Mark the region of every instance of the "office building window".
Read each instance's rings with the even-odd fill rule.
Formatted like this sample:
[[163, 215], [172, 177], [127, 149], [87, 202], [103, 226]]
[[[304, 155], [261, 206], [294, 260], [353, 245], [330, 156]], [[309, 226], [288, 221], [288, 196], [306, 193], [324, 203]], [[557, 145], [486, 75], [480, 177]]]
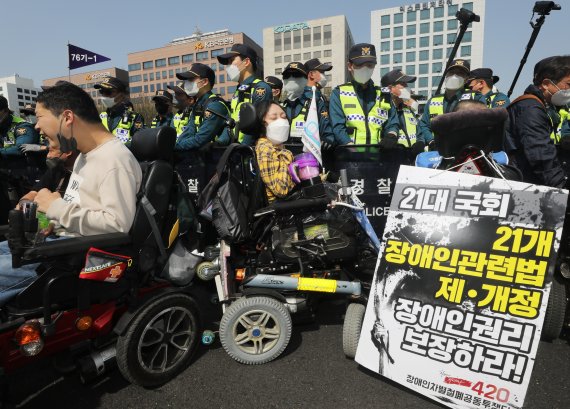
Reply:
[[286, 51], [291, 49], [291, 32], [287, 32], [283, 33], [283, 50]]
[[276, 58], [275, 56], [275, 64], [281, 64], [282, 62], [282, 58], [281, 56], [277, 56]]
[[471, 46], [461, 46], [461, 55], [462, 57], [471, 56]]
[[143, 62], [143, 68], [144, 70], [149, 69], [150, 69], [154, 68], [153, 61], [145, 61], [147, 62]]
[[224, 54], [224, 49], [222, 48], [220, 49], [216, 49], [211, 51], [211, 58], [214, 59], [218, 56]]
[[311, 59], [311, 53], [309, 52], [305, 52], [307, 53], [303, 53], [303, 59], [306, 61], [310, 59]]
[[433, 23], [433, 31], [435, 32], [439, 32], [443, 31], [444, 24], [443, 21], [437, 21]]
[[297, 30], [293, 32], [293, 48], [296, 49], [301, 49], [301, 31], [299, 30]]
[[128, 66], [128, 70], [131, 71], [139, 70], [141, 69], [141, 65], [140, 63], [136, 63], [134, 64], [129, 64]]
[[383, 54], [382, 56], [381, 54], [380, 62], [382, 65], [391, 63], [390, 62], [390, 55], [388, 54]]
[[180, 63], [180, 57], [178, 56], [174, 56], [176, 57], [169, 57], [168, 60], [168, 64], [171, 65], [176, 65]]
[[405, 72], [406, 74], [411, 75], [415, 75], [415, 65], [406, 65]]
[[420, 37], [420, 47], [429, 47], [429, 37], [425, 36], [427, 37]]
[[284, 56], [284, 63], [288, 63], [291, 62], [291, 55], [288, 55]]
[[155, 91], [155, 86], [154, 84], [150, 84], [150, 92], [154, 93]]
[[430, 19], [430, 9], [428, 8], [426, 9], [422, 9], [420, 12], [420, 20], [426, 20]]
[[456, 17], [455, 16], [458, 10], [458, 6], [456, 5], [448, 5], [448, 16], [452, 17]]
[[443, 45], [443, 35], [437, 35], [433, 36], [433, 46], [436, 46]]
[[328, 58], [332, 57], [332, 50], [324, 50], [323, 55], [323, 57]]
[[456, 30], [458, 26], [458, 20], [454, 19], [451, 19], [447, 21], [447, 29], [450, 30]]
[[437, 62], [432, 64], [432, 72], [434, 73], [438, 73], [442, 72], [442, 64], [441, 62]]
[[390, 25], [390, 15], [385, 15], [381, 16], [381, 25], [384, 26]]
[[394, 50], [402, 50], [403, 46], [403, 40], [394, 40]]
[[469, 2], [470, 3], [464, 3], [462, 6], [462, 8], [464, 8], [468, 10], [473, 11], [473, 3]]
[[26, 94], [30, 94], [30, 91], [28, 89], [24, 89], [24, 93]]
[[234, 94], [237, 88], [237, 86], [229, 86], [231, 87], [227, 87], [227, 90], [228, 94]]
[[390, 68], [388, 67], [384, 67], [386, 68], [381, 68], [380, 72], [380, 76], [384, 76], [386, 74], [390, 71]]
[[416, 60], [416, 52], [414, 51], [410, 52], [407, 52], [406, 55], [406, 62], [415, 62]]
[[158, 80], [162, 79], [161, 78], [161, 74], [160, 71], [155, 73], [157, 81]]
[[202, 51], [204, 52], [200, 52], [196, 53], [196, 61], [200, 61], [207, 60], [209, 57], [209, 52], [207, 51]]
[[421, 23], [420, 26], [420, 34], [424, 34], [429, 33], [430, 29], [430, 24], [428, 23]]
[[416, 33], [416, 24], [410, 24], [412, 25], [407, 25], [406, 30], [406, 34], [409, 35], [415, 35]]
[[406, 41], [406, 47], [409, 48], [415, 48], [416, 46], [416, 39], [414, 38], [408, 38]]
[[149, 73], [149, 79], [150, 81], [154, 81], [154, 73]]
[[146, 82], [148, 81], [148, 74], [144, 73], [146, 74], [143, 74], [143, 81]]
[[433, 49], [432, 54], [433, 52], [432, 56], [434, 60], [438, 60], [443, 58], [443, 49], [439, 48], [441, 49]]
[[158, 67], [162, 67], [166, 66], [166, 58], [161, 58], [163, 59], [159, 59], [155, 60], [155, 66]]
[[147, 93], [148, 93], [148, 85], [144, 85], [144, 92]]
[[221, 84], [221, 83], [225, 83], [225, 74], [221, 74], [220, 73], [218, 82]]
[[330, 45], [332, 42], [332, 26], [330, 25], [324, 25], [323, 28], [323, 45]]
[[417, 17], [416, 16], [416, 11], [409, 11], [411, 12], [407, 12], [407, 16], [406, 18], [407, 22], [415, 22]]
[[455, 33], [452, 33], [447, 35], [447, 43], [450, 44], [454, 44], [455, 41], [457, 36]]
[[418, 80], [418, 85], [420, 88], [424, 88], [428, 86], [428, 78], [426, 77], [420, 77]]
[[441, 79], [441, 76], [436, 76], [432, 77], [432, 85], [433, 87], [437, 87], [438, 86]]
[[311, 47], [311, 28], [307, 28], [303, 29], [303, 46], [306, 47]]
[[209, 67], [211, 67], [213, 71], [215, 71], [219, 68], [218, 67], [217, 63], [213, 63], [209, 65], [211, 66]]
[[462, 42], [471, 42], [472, 40], [472, 33], [471, 31], [467, 31], [466, 33], [465, 31], [464, 38], [463, 36]]
[[396, 13], [394, 16], [394, 24], [404, 23], [403, 22], [403, 13]]
[[300, 62], [301, 58], [301, 54], [300, 53], [298, 54], [294, 54], [293, 56], [293, 60], [296, 61]]
[[282, 71], [282, 68], [276, 68], [275, 71], [275, 75], [281, 75]]
[[321, 51], [316, 51], [314, 52], [313, 53], [313, 58], [321, 58]]
[[315, 27], [313, 27], [313, 46], [320, 46], [321, 44], [321, 27], [319, 26]]
[[193, 54], [182, 55], [182, 62], [184, 63], [193, 62], [194, 56]]
[[403, 35], [403, 26], [397, 26], [399, 27], [395, 27], [393, 31], [393, 36], [396, 37], [402, 37]]
[[403, 54], [401, 53], [396, 53], [394, 54], [393, 55], [393, 63], [396, 64], [401, 64], [402, 62], [402, 58]]
[[133, 94], [141, 93], [143, 88], [141, 87], [143, 86], [138, 86], [136, 87], [132, 87], [130, 88], [130, 92]]
[[419, 64], [419, 74], [427, 74], [429, 69], [429, 65], [427, 64]]
[[425, 61], [429, 60], [429, 50], [424, 50], [419, 52], [419, 60], [421, 61]]
[[381, 38], [384, 39], [389, 38], [390, 36], [390, 29], [388, 28], [381, 30]]
[[438, 7], [434, 9], [434, 18], [439, 18], [444, 17], [444, 7]]
[[280, 33], [274, 33], [274, 47], [275, 51], [281, 51], [282, 49], [282, 34]]
[[453, 47], [449, 47], [447, 48], [446, 57], [448, 58], [450, 56], [453, 49]]
[[174, 76], [174, 72], [173, 70], [169, 70], [169, 78], [173, 78]]

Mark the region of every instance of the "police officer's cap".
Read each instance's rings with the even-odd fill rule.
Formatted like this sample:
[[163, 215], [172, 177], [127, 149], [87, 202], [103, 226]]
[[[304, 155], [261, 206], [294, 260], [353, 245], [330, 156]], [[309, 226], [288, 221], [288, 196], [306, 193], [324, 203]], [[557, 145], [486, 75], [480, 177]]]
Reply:
[[283, 87], [283, 82], [278, 78], [274, 76], [267, 76], [264, 81], [273, 89], [280, 89], [280, 91]]
[[332, 65], [320, 62], [319, 59], [316, 58], [308, 60], [305, 64], [306, 68], [308, 72], [311, 71], [316, 70], [320, 72], [324, 72], [329, 71], [334, 67]]
[[8, 102], [6, 98], [4, 96], [0, 95], [0, 110], [4, 110], [8, 109]]
[[193, 63], [188, 72], [177, 73], [176, 76], [178, 79], [185, 80], [191, 80], [195, 78], [204, 78], [208, 79], [211, 86], [215, 85], [216, 76], [213, 70], [208, 66], [204, 64], [200, 63]]
[[361, 65], [367, 63], [372, 63], [376, 64], [377, 62], [375, 46], [373, 44], [365, 43], [360, 43], [351, 47], [349, 51], [349, 61], [356, 65]]
[[382, 76], [381, 83], [382, 87], [385, 87], [393, 85], [397, 83], [411, 83], [416, 81], [416, 77], [407, 75], [403, 71], [399, 69], [395, 69]]
[[33, 115], [35, 112], [36, 104], [27, 104], [22, 108], [20, 108], [20, 112], [23, 114], [28, 115]]
[[285, 79], [291, 76], [295, 76], [299, 77], [299, 76], [307, 78], [307, 70], [304, 64], [300, 62], [290, 62], [283, 71], [282, 74], [283, 78]]
[[467, 76], [469, 76], [471, 71], [470, 70], [470, 65], [469, 61], [462, 59], [457, 59], [452, 61], [451, 65], [445, 70], [444, 75], [446, 75], [448, 71], [449, 71], [454, 68], [458, 68], [464, 71]]
[[106, 77], [102, 82], [94, 85], [95, 90], [96, 89], [104, 89], [111, 90], [115, 89], [122, 92], [126, 92], [128, 88], [128, 85], [119, 79], [114, 77]]
[[228, 65], [230, 59], [234, 57], [239, 55], [243, 58], [249, 58], [251, 62], [255, 65], [257, 64], [257, 54], [254, 49], [244, 44], [234, 44], [231, 48], [230, 52], [217, 56], [218, 61], [223, 65]]
[[479, 69], [472, 70], [467, 81], [469, 81], [477, 79], [483, 79], [487, 80], [492, 81], [493, 84], [497, 83], [499, 79], [499, 77], [494, 75], [492, 69], [488, 68], [477, 68]]
[[181, 83], [178, 85], [173, 85], [175, 86], [167, 85], [167, 88], [172, 90], [176, 93], [181, 93], [185, 94], [185, 92], [183, 88], [182, 87], [183, 84]]
[[165, 90], [157, 90], [155, 95], [152, 99], [153, 101], [158, 102], [164, 102], [171, 103], [173, 102], [173, 98], [172, 94]]

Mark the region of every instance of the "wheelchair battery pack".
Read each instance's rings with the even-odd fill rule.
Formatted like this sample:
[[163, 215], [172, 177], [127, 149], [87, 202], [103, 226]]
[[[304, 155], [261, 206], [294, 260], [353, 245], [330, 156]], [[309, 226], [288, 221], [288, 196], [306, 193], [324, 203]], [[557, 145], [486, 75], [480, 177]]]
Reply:
[[132, 257], [110, 253], [93, 247], [91, 247], [87, 253], [84, 267], [80, 273], [79, 278], [83, 279], [108, 282], [113, 283], [118, 281], [126, 270], [132, 263]]

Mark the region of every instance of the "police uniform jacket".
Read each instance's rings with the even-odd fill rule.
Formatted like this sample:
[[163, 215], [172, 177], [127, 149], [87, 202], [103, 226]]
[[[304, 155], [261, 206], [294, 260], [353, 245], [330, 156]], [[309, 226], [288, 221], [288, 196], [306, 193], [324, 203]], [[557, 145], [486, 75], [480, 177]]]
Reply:
[[0, 134], [0, 158], [14, 158], [21, 157], [22, 154], [19, 148], [23, 144], [39, 144], [39, 135], [32, 124], [23, 120], [17, 116], [11, 115], [12, 119], [12, 123], [8, 131], [3, 134]]
[[533, 94], [541, 100], [542, 104], [535, 99], [526, 99], [509, 106], [509, 122], [505, 142], [505, 149], [514, 164], [521, 170], [525, 182], [555, 187], [564, 187], [566, 180], [564, 172], [557, 158], [557, 151], [551, 138], [551, 134], [554, 130], [554, 124], [548, 114], [542, 92], [535, 85], [531, 85], [525, 90], [525, 94]]
[[[269, 101], [273, 99], [272, 90], [270, 86], [263, 81], [259, 81], [254, 84], [252, 84], [256, 79], [254, 75], [251, 75], [238, 85], [234, 97], [239, 93], [240, 87], [247, 88], [251, 83], [251, 103], [255, 105], [263, 101]], [[249, 145], [253, 145], [253, 137], [250, 135], [244, 134], [243, 139], [241, 143]]]
[[140, 129], [145, 128], [144, 119], [141, 114], [137, 113], [132, 110], [131, 102], [125, 101], [105, 110], [107, 117], [107, 127], [110, 132], [113, 133], [120, 123], [127, 116], [131, 122], [129, 130], [128, 140], [130, 144], [130, 138]]

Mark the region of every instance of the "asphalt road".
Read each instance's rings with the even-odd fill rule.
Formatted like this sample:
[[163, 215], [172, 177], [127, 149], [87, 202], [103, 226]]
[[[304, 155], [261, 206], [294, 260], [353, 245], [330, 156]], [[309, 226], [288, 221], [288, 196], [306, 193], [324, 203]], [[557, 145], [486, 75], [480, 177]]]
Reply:
[[[277, 360], [261, 366], [247, 366], [239, 364], [229, 357], [218, 342], [209, 347], [201, 346], [191, 366], [171, 382], [157, 389], [149, 390], [128, 384], [116, 369], [87, 385], [81, 384], [77, 375], [60, 376], [45, 362], [14, 377], [11, 400], [19, 408], [78, 408], [82, 409], [107, 408], [283, 408], [442, 408], [438, 404], [370, 372], [344, 357], [342, 350], [342, 305], [324, 304], [318, 314], [316, 324], [295, 325], [291, 341], [283, 356]], [[526, 401], [525, 408], [570, 408], [570, 337], [567, 332], [564, 338], [552, 343], [541, 343]]]

